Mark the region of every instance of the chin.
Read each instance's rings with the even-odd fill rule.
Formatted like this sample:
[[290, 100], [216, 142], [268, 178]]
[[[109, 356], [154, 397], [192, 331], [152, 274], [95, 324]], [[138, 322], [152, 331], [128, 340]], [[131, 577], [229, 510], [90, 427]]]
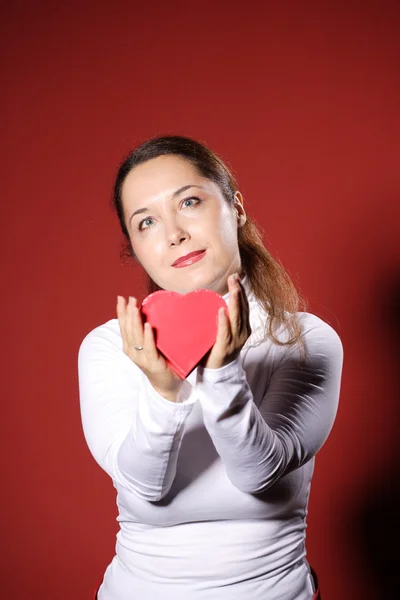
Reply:
[[221, 283], [221, 277], [217, 275], [213, 274], [209, 274], [202, 277], [195, 278], [197, 279], [192, 282], [190, 291], [193, 291], [197, 289], [207, 289], [220, 293], [220, 289], [224, 286]]
[[171, 284], [167, 289], [174, 291], [181, 294], [187, 294], [192, 292], [198, 289], [210, 289], [210, 286], [206, 284], [206, 282], [202, 280], [192, 281], [188, 280], [180, 284], [175, 285]]
[[182, 273], [179, 278], [165, 283], [164, 289], [176, 292], [182, 294], [187, 294], [199, 289], [209, 289], [221, 293], [219, 290], [224, 286], [220, 284], [224, 278], [221, 274], [210, 272], [206, 268], [202, 272], [192, 273], [187, 272], [187, 274]]

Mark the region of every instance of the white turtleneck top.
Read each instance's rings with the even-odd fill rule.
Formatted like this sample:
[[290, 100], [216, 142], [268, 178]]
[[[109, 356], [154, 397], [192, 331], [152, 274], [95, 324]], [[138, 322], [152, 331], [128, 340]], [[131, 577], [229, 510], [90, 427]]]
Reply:
[[315, 456], [329, 435], [337, 412], [344, 351], [339, 336], [331, 326], [313, 314], [299, 313], [306, 353], [305, 362], [300, 363], [298, 346], [278, 346], [265, 336], [265, 327], [268, 317], [251, 290], [246, 276], [243, 280], [249, 302], [252, 333], [237, 359], [219, 370], [197, 368], [186, 378], [177, 403], [169, 402], [156, 392], [144, 374], [123, 351], [118, 319], [114, 318], [90, 331], [79, 346], [78, 361], [80, 405], [84, 435], [93, 457], [110, 476], [117, 493], [119, 531], [117, 535], [115, 555], [107, 568], [98, 593], [98, 600], [312, 600], [314, 589], [306, 555], [305, 538], [307, 508]]

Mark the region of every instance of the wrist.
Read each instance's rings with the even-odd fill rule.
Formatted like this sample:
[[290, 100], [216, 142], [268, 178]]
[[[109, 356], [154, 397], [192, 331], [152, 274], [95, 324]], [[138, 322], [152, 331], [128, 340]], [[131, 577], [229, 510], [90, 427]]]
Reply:
[[198, 369], [198, 375], [197, 382], [207, 382], [214, 383], [222, 382], [228, 380], [236, 380], [237, 378], [242, 376], [243, 370], [242, 364], [239, 356], [238, 356], [229, 362], [218, 368], [210, 368], [205, 366]]
[[224, 357], [213, 357], [211, 356], [206, 360], [202, 363], [203, 368], [214, 370], [220, 369], [230, 364], [236, 360], [240, 354], [240, 351], [236, 351], [236, 352], [229, 355], [225, 355]]
[[176, 403], [178, 398], [179, 393], [183, 383], [183, 380], [176, 383], [173, 387], [167, 389], [158, 386], [150, 382], [152, 386], [158, 394], [167, 400]]

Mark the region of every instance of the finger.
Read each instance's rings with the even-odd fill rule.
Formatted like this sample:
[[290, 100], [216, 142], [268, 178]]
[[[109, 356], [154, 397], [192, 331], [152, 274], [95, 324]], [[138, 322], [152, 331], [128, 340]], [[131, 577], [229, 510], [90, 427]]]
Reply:
[[118, 305], [118, 310], [119, 324], [121, 335], [123, 343], [123, 350], [129, 357], [133, 345], [131, 317], [131, 312], [129, 304], [129, 298], [127, 302], [124, 297], [119, 297], [117, 307]]
[[125, 315], [125, 298], [122, 296], [117, 296], [117, 300], [116, 309], [117, 315], [119, 319], [123, 320]]
[[132, 320], [131, 301], [129, 296], [128, 299], [125, 304], [124, 318], [126, 342], [129, 346], [129, 348], [132, 344], [133, 339], [132, 334]]
[[217, 322], [218, 326], [216, 340], [215, 345], [218, 346], [224, 347], [229, 339], [231, 334], [231, 329], [229, 321], [225, 311], [225, 308], [221, 307], [218, 311], [218, 320]]
[[137, 300], [133, 297], [129, 297], [129, 304], [128, 308], [129, 318], [128, 326], [129, 324], [130, 340], [132, 345], [140, 347], [144, 345], [144, 337], [143, 324], [139, 308], [137, 306]]
[[117, 305], [116, 307], [118, 320], [121, 333], [121, 337], [126, 338], [126, 317], [125, 298], [121, 296], [117, 296]]
[[242, 296], [244, 303], [247, 307], [248, 309], [249, 305], [246, 291], [239, 277], [238, 282], [238, 284], [241, 291]]
[[232, 334], [235, 335], [239, 329], [240, 325], [240, 287], [233, 275], [229, 283], [229, 304], [228, 309], [230, 325], [231, 325]]
[[157, 360], [159, 357], [158, 351], [155, 340], [154, 331], [149, 322], [144, 322], [144, 339], [143, 344], [145, 353], [147, 358], [152, 361]]

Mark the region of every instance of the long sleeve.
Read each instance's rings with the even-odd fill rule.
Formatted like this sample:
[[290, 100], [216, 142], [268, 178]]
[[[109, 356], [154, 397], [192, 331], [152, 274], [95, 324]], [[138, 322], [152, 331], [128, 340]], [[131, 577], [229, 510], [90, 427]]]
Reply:
[[[316, 454], [328, 437], [334, 422], [338, 405], [343, 358], [343, 349], [339, 336], [332, 327], [314, 315], [302, 313], [308, 317], [303, 333], [307, 356], [303, 364], [299, 363], [298, 348], [287, 348], [273, 367], [271, 376], [258, 407], [254, 401], [253, 393], [239, 358], [220, 369], [199, 369], [196, 387], [203, 410], [204, 423], [223, 462], [231, 483], [243, 492], [256, 493], [264, 491], [289, 471], [301, 466]], [[258, 359], [268, 361], [261, 346], [254, 349]], [[265, 364], [267, 370], [271, 365]]]
[[185, 381], [177, 403], [170, 402], [158, 394], [141, 371], [123, 352], [121, 339], [109, 322], [91, 331], [81, 343], [78, 354], [78, 372], [81, 415], [85, 438], [92, 455], [99, 464], [115, 481], [129, 489], [140, 498], [149, 501], [158, 501], [167, 494], [175, 477], [178, 454], [184, 431], [185, 421], [192, 409], [196, 397], [189, 382]]

